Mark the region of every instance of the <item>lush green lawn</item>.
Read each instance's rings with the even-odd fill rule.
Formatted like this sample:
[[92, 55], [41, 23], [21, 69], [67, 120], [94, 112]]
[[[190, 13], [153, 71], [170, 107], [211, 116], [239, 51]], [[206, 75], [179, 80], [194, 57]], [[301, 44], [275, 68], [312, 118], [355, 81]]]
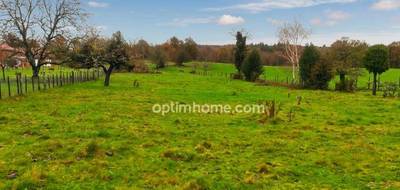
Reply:
[[[169, 67], [158, 74], [116, 74], [112, 76], [111, 88], [104, 88], [101, 81], [65, 87], [17, 98], [0, 101], [0, 189], [182, 189], [304, 189], [400, 189], [400, 100], [371, 96], [369, 92], [359, 92], [354, 94], [325, 91], [291, 90], [285, 88], [261, 86], [241, 81], [232, 81], [222, 76], [202, 76], [189, 74], [190, 68]], [[282, 110], [276, 120], [264, 124], [258, 121], [263, 117], [257, 114], [184, 114], [172, 113], [164, 116], [151, 112], [153, 104], [175, 101], [188, 104], [199, 103], [236, 105], [241, 104], [251, 104], [274, 99], [282, 103]], [[227, 65], [211, 65], [211, 72], [231, 72], [233, 68]], [[296, 109], [294, 121], [289, 122], [287, 115], [292, 107]], [[303, 96], [301, 106], [296, 106], [297, 96]], [[132, 84], [137, 79], [141, 86], [135, 89]]]

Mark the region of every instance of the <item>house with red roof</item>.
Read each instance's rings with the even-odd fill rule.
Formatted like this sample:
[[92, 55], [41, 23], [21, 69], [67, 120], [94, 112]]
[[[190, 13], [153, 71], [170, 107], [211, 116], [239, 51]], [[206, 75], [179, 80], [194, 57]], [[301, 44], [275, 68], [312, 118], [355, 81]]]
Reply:
[[21, 67], [23, 68], [28, 67], [30, 66], [24, 54], [23, 50], [15, 48], [12, 47], [5, 43], [1, 44], [0, 45], [0, 64], [5, 65], [6, 63], [6, 61], [10, 60], [15, 61], [15, 63], [14, 67]]

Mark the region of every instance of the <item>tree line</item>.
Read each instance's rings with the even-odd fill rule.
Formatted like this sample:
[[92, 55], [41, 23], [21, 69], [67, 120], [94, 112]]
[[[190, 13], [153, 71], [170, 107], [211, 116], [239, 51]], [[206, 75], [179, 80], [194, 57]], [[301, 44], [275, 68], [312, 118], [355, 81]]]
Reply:
[[[348, 38], [344, 38], [338, 40], [329, 47], [319, 47], [309, 44], [303, 47], [295, 45], [308, 35], [301, 25], [296, 24], [292, 25], [285, 25], [286, 29], [281, 29], [282, 34], [280, 38], [286, 40], [287, 44], [285, 48], [287, 60], [291, 62], [293, 67], [293, 80], [298, 74], [300, 87], [314, 89], [328, 89], [329, 83], [337, 74], [341, 80], [336, 85], [336, 90], [345, 91], [354, 91], [357, 78], [361, 75], [362, 71], [361, 69], [364, 68], [373, 74], [373, 84], [372, 91], [375, 96], [377, 92], [377, 76], [389, 70], [391, 62], [393, 59], [393, 49], [384, 45], [378, 45], [370, 46], [366, 43], [358, 40], [352, 40]], [[260, 53], [260, 49], [246, 45], [247, 36], [238, 30], [236, 37], [236, 45], [234, 49], [234, 64], [237, 70], [236, 79], [244, 79], [248, 81], [256, 81], [261, 74], [269, 75], [264, 73]]]

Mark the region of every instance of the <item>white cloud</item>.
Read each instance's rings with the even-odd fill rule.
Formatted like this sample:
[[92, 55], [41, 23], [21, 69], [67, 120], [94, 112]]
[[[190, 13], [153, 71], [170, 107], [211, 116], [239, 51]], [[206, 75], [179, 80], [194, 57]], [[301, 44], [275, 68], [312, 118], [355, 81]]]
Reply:
[[283, 24], [284, 22], [284, 21], [272, 18], [267, 18], [267, 21], [271, 24], [275, 26], [279, 26]]
[[350, 16], [350, 14], [342, 11], [328, 11], [327, 14], [328, 19], [336, 21], [339, 21], [348, 19]]
[[185, 27], [190, 25], [201, 24], [210, 24], [210, 23], [222, 25], [237, 25], [242, 24], [246, 21], [242, 17], [238, 17], [230, 15], [224, 15], [218, 18], [214, 17], [210, 17], [190, 18], [178, 18], [174, 19], [170, 22], [166, 23], [161, 23], [157, 25], [164, 26], [170, 26]]
[[230, 15], [224, 15], [220, 17], [217, 23], [221, 25], [235, 25], [242, 24], [246, 21], [241, 17], [237, 17]]
[[394, 10], [400, 8], [400, 1], [398, 0], [378, 0], [378, 2], [377, 2], [372, 5], [372, 9], [379, 10]]
[[93, 1], [89, 1], [88, 4], [90, 7], [99, 8], [105, 8], [109, 6], [109, 5], [108, 3]]
[[310, 7], [324, 4], [343, 3], [352, 3], [357, 1], [359, 0], [261, 0], [261, 1], [249, 3], [239, 4], [227, 7], [211, 8], [206, 9], [206, 10], [213, 11], [236, 10], [244, 10], [254, 12], [258, 12], [270, 10], [275, 9], [284, 9], [299, 8]]
[[204, 18], [188, 18], [178, 19], [180, 18], [175, 19], [171, 22], [163, 24], [160, 25], [175, 26], [184, 27], [189, 25], [198, 24], [206, 24], [215, 22], [215, 17], [208, 17]]
[[341, 11], [326, 11], [325, 14], [325, 18], [315, 18], [311, 20], [310, 19], [310, 23], [313, 25], [320, 26], [334, 26], [340, 22], [344, 21], [350, 18], [351, 16], [349, 13]]

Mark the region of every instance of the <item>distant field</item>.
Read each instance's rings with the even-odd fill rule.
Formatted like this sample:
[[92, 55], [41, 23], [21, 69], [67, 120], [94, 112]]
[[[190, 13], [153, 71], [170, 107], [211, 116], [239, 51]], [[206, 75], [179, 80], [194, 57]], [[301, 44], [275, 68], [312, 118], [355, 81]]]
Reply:
[[[274, 80], [278, 80], [284, 82], [285, 82], [289, 79], [290, 81], [292, 77], [292, 71], [290, 67], [265, 66], [265, 70], [264, 75], [261, 76], [262, 79]], [[400, 84], [400, 69], [390, 69], [390, 70], [384, 73], [380, 76], [381, 80], [381, 83], [390, 82], [394, 82], [398, 84]], [[233, 65], [231, 64], [210, 64], [210, 69], [212, 72], [219, 73], [223, 73], [227, 72], [229, 73], [233, 73], [236, 71]], [[358, 79], [358, 85], [363, 88], [367, 87], [369, 79], [370, 79], [372, 83], [372, 75], [369, 74], [367, 70], [363, 69], [362, 71], [362, 75]], [[335, 88], [334, 87], [335, 82], [339, 81], [339, 77], [336, 77], [331, 83], [331, 89]], [[201, 67], [197, 70], [201, 71]]]
[[[222, 189], [399, 189], [400, 153], [400, 101], [396, 99], [385, 99], [380, 96], [372, 97], [369, 92], [343, 93], [327, 91], [293, 90], [278, 87], [260, 86], [242, 81], [233, 81], [221, 76], [204, 76], [189, 74], [190, 66], [182, 68], [170, 67], [162, 70], [160, 74], [136, 74], [126, 73], [113, 75], [110, 88], [104, 88], [101, 81], [63, 87], [29, 95], [0, 101], [0, 189]], [[276, 120], [265, 123], [260, 122], [262, 116], [258, 114], [183, 114], [173, 113], [162, 116], [151, 111], [153, 105], [173, 102], [207, 104], [254, 104], [274, 99], [281, 103], [281, 111]], [[210, 72], [233, 72], [232, 65], [212, 64]], [[267, 67], [267, 73], [286, 73], [285, 69]], [[395, 80], [398, 69], [383, 77]], [[290, 109], [295, 109], [294, 121], [289, 121], [288, 114]], [[131, 84], [137, 79], [141, 86], [135, 89]], [[297, 106], [297, 96], [304, 97], [301, 105]]]

